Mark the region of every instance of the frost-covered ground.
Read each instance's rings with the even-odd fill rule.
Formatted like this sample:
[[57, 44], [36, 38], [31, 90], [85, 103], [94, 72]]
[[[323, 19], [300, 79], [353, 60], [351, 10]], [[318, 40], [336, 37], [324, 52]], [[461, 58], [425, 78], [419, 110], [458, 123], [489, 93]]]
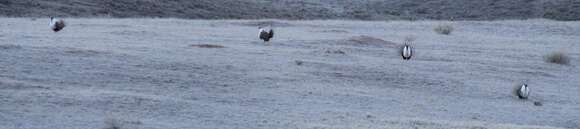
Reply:
[[[68, 25], [62, 32], [54, 33], [47, 28], [48, 19], [0, 18], [0, 129], [101, 129], [114, 122], [125, 128], [164, 129], [202, 128], [209, 129], [300, 128], [433, 128], [580, 128], [580, 71], [578, 67], [580, 55], [580, 32], [580, 22], [558, 22], [546, 20], [445, 22], [437, 21], [405, 21], [373, 22], [351, 21], [249, 21], [157, 19], [67, 19]], [[396, 50], [406, 37], [414, 37], [415, 57], [409, 61], [402, 61]], [[265, 44], [257, 39], [258, 24], [274, 24], [276, 35], [273, 42]], [[511, 94], [512, 86], [526, 80], [532, 89], [530, 101], [519, 100]], [[544, 55], [559, 50], [571, 57], [570, 65], [544, 63]], [[439, 35], [432, 28], [442, 24], [451, 24], [455, 29], [451, 35]], [[203, 48], [200, 44], [221, 45], [225, 48]], [[543, 106], [534, 106], [533, 102], [541, 102]]]

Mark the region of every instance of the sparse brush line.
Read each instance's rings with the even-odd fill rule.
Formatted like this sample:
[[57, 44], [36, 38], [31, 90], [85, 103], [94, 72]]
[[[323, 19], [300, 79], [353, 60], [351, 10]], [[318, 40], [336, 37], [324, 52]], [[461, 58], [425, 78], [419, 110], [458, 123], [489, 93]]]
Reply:
[[213, 44], [193, 44], [191, 45], [190, 46], [190, 47], [205, 48], [225, 48], [225, 46]]

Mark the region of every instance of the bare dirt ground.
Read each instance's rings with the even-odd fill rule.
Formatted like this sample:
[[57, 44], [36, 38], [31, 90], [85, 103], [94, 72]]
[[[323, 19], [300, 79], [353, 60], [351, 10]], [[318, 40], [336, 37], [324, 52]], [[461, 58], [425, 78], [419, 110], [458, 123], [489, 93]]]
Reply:
[[[299, 128], [425, 128], [440, 129], [461, 128], [580, 128], [580, 71], [578, 67], [580, 55], [580, 32], [580, 22], [560, 22], [547, 20], [446, 22], [442, 21], [397, 21], [383, 22], [344, 21], [218, 20], [138, 19], [67, 19], [68, 26], [62, 32], [52, 33], [47, 26], [49, 19], [0, 18], [0, 31], [0, 129], [35, 129], [39, 128], [78, 129], [102, 129], [115, 122], [122, 128], [165, 129], [200, 128], [208, 129]], [[409, 36], [416, 38], [413, 44], [417, 55], [409, 61], [403, 61], [395, 49]], [[530, 101], [519, 100], [511, 94], [512, 86], [526, 79], [532, 90]], [[277, 35], [270, 44], [258, 41], [256, 25], [273, 24]], [[544, 63], [544, 56], [555, 51], [563, 52], [571, 58], [570, 65]], [[454, 31], [449, 35], [439, 35], [432, 29], [441, 24], [453, 25]], [[534, 106], [533, 102], [540, 102], [543, 106]]]

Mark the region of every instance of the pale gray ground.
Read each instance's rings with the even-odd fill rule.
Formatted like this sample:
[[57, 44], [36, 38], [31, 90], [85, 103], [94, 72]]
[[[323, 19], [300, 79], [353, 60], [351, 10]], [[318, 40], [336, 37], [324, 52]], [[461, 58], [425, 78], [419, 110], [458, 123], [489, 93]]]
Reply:
[[[273, 43], [265, 44], [258, 40], [256, 25], [269, 22], [251, 21], [219, 21], [164, 19], [67, 19], [68, 25], [62, 32], [52, 33], [47, 26], [49, 19], [2, 18], [0, 24], [0, 129], [98, 129], [105, 128], [105, 121], [121, 122], [123, 128], [168, 129], [197, 128], [243, 129], [264, 128], [504, 128], [549, 128], [553, 127], [580, 128], [580, 92], [579, 45], [572, 45], [580, 41], [580, 22], [558, 22], [546, 20], [474, 22], [408, 21], [374, 22], [350, 21], [273, 21], [276, 33]], [[411, 61], [402, 61], [395, 48], [408, 36], [415, 37], [416, 56]], [[533, 90], [531, 99], [524, 102], [511, 95], [512, 86], [526, 79]], [[554, 51], [563, 51], [572, 58], [570, 65], [549, 64], [543, 61], [543, 56]], [[450, 36], [436, 34], [432, 29], [439, 24], [450, 24], [456, 28]], [[207, 44], [222, 45], [226, 48], [205, 48], [191, 47], [192, 44]], [[386, 41], [363, 37], [356, 37], [362, 35], [378, 38]], [[544, 106], [533, 106], [535, 101], [541, 102]]]

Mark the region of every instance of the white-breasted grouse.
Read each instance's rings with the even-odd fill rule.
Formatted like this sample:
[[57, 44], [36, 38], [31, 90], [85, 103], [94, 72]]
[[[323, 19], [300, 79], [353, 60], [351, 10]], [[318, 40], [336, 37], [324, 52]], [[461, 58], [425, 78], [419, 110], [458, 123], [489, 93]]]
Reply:
[[523, 99], [527, 99], [529, 97], [530, 93], [530, 89], [527, 84], [523, 84], [517, 88], [516, 89], [515, 94], [519, 97], [517, 98]]
[[273, 37], [274, 36], [274, 32], [272, 28], [270, 28], [272, 27], [268, 28], [268, 30], [262, 27], [258, 27], [259, 29], [259, 38], [265, 42], [266, 42], [270, 41]]
[[406, 43], [402, 46], [401, 51], [401, 55], [404, 60], [410, 60], [413, 55], [412, 47], [408, 44]]
[[52, 30], [55, 32], [57, 32], [61, 30], [66, 26], [64, 20], [60, 19], [57, 19], [51, 16], [50, 19], [51, 20], [49, 24], [49, 26], [51, 29]]

